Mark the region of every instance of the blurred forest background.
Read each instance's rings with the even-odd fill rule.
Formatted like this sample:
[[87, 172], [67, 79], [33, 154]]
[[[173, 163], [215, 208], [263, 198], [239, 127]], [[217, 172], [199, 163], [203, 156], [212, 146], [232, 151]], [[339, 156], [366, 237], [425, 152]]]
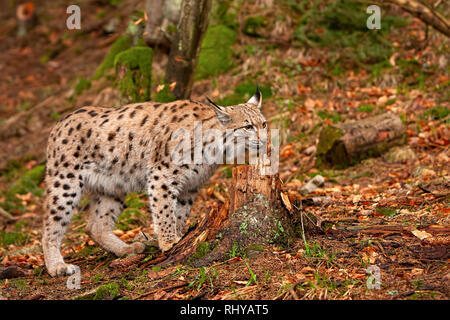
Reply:
[[[441, 0], [391, 1], [206, 0], [190, 1], [205, 9], [189, 19], [180, 11], [181, 0], [68, 0], [34, 1], [3, 0], [0, 7], [0, 299], [387, 299], [450, 299], [449, 149], [450, 133], [449, 21], [450, 3]], [[162, 254], [156, 249], [134, 259], [119, 259], [96, 246], [84, 231], [88, 199], [84, 200], [63, 242], [63, 254], [66, 261], [80, 265], [82, 272], [81, 290], [68, 290], [65, 278], [51, 278], [45, 271], [40, 243], [42, 221], [46, 141], [53, 125], [67, 113], [86, 105], [117, 107], [130, 102], [151, 101], [168, 102], [183, 97], [204, 101], [207, 96], [224, 106], [246, 102], [254, 92], [257, 83], [263, 94], [263, 111], [271, 126], [280, 130], [280, 171], [282, 203], [291, 214], [316, 218], [315, 229], [311, 234], [298, 226], [295, 239], [287, 246], [274, 243], [250, 248], [232, 247], [224, 261], [204, 264], [196, 263], [215, 249], [214, 240], [196, 243], [196, 252], [182, 264], [158, 266]], [[356, 146], [354, 152], [365, 156], [341, 160], [328, 141], [335, 139], [325, 134], [348, 128], [343, 123], [377, 123], [377, 117], [387, 116], [399, 125], [398, 139], [392, 145], [387, 142], [376, 151], [363, 152]], [[231, 166], [223, 166], [200, 192], [193, 209], [192, 226], [212, 212], [220, 212], [230, 197]], [[114, 233], [129, 242], [141, 231], [152, 232], [145, 194], [130, 194]], [[374, 4], [381, 7], [381, 29], [367, 29], [367, 7]], [[81, 29], [69, 30], [67, 7], [74, 4], [81, 8]], [[372, 265], [379, 267], [381, 284], [380, 289], [369, 289], [367, 268]], [[185, 41], [189, 25], [194, 27], [190, 51], [178, 52], [177, 41]], [[393, 138], [380, 130], [377, 142]], [[180, 60], [198, 63], [179, 65]]]

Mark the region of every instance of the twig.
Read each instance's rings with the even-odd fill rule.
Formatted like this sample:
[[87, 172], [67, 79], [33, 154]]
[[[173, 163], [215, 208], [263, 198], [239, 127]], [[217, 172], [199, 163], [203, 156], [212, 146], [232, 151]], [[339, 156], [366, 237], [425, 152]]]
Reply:
[[298, 296], [295, 291], [294, 288], [296, 287], [294, 286], [289, 290], [291, 291], [289, 291], [291, 295], [294, 299], [295, 300], [299, 300]]
[[4, 217], [7, 221], [11, 221], [16, 220], [14, 217], [1, 207], [0, 208], [0, 216]]
[[162, 288], [155, 289], [148, 292], [140, 295], [132, 299], [135, 300], [148, 296], [159, 291], [167, 291], [176, 289], [184, 287], [188, 285], [188, 282], [184, 282], [186, 283], [170, 286]]

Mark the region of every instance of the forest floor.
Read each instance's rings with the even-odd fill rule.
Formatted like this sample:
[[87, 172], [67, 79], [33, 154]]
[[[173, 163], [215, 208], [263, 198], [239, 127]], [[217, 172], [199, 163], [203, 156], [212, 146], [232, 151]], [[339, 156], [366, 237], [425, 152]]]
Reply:
[[[424, 23], [410, 17], [410, 23], [387, 36], [394, 49], [388, 60], [391, 67], [380, 70], [357, 60], [353, 65], [348, 57], [338, 60], [331, 57], [330, 47], [304, 47], [294, 36], [297, 14], [287, 4], [266, 8], [263, 1], [242, 3], [237, 18], [239, 25], [233, 58], [235, 62], [231, 70], [215, 77], [195, 81], [192, 99], [203, 100], [208, 96], [224, 101], [235, 99], [237, 87], [258, 81], [261, 86], [270, 88], [271, 95], [263, 101], [263, 112], [273, 127], [281, 130], [280, 170], [283, 192], [295, 198], [327, 197], [328, 201], [319, 205], [307, 205], [293, 214], [315, 215], [330, 226], [324, 231], [299, 236], [289, 248], [279, 248], [268, 244], [258, 254], [248, 257], [238, 250], [230, 252], [228, 260], [201, 267], [189, 264], [159, 265], [164, 255], [151, 247], [144, 257], [120, 259], [95, 245], [84, 231], [88, 201], [83, 201], [63, 241], [62, 251], [65, 261], [81, 267], [81, 289], [67, 288], [67, 277], [51, 278], [45, 270], [40, 242], [43, 211], [43, 182], [33, 180], [33, 174], [43, 168], [46, 142], [49, 131], [62, 115], [84, 105], [120, 105], [118, 94], [107, 79], [94, 80], [82, 89], [83, 80], [91, 77], [114, 41], [128, 25], [128, 20], [133, 11], [142, 8], [143, 1], [83, 1], [82, 32], [68, 31], [60, 17], [66, 17], [67, 1], [35, 1], [40, 21], [24, 38], [17, 40], [14, 9], [3, 3], [0, 8], [0, 80], [0, 192], [0, 207], [13, 216], [10, 220], [0, 215], [0, 299], [356, 299], [450, 299], [449, 142], [450, 133], [448, 56], [449, 40], [432, 30], [426, 33]], [[364, 118], [388, 111], [400, 116], [407, 129], [407, 144], [343, 170], [316, 168], [314, 155], [321, 126], [331, 123]], [[224, 166], [207, 183], [194, 203], [191, 226], [212, 210], [220, 210], [229, 197], [230, 167]], [[151, 220], [145, 194], [132, 194], [127, 197], [127, 208], [121, 216], [115, 233], [125, 241], [130, 241], [142, 231], [152, 234]], [[245, 18], [258, 11], [267, 19], [258, 38], [242, 32]], [[163, 51], [157, 51], [153, 62], [154, 92], [162, 76], [167, 58]], [[318, 173], [325, 178], [325, 185], [307, 196], [299, 194], [299, 188]], [[380, 287], [370, 289], [369, 281], [376, 275], [367, 270], [379, 270]], [[112, 32], [105, 33], [104, 26], [113, 20], [117, 23]], [[284, 14], [286, 19], [280, 21], [270, 18]], [[336, 52], [344, 56], [347, 48]]]

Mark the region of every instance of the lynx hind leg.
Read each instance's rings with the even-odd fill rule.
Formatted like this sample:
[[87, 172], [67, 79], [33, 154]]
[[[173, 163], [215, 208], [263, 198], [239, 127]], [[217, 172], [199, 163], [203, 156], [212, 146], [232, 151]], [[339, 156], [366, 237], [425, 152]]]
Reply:
[[48, 271], [51, 276], [61, 276], [74, 274], [78, 268], [74, 265], [65, 263], [61, 254], [60, 249], [62, 239], [71, 220], [75, 208], [80, 200], [81, 194], [81, 184], [68, 173], [67, 179], [60, 178], [65, 175], [61, 174], [58, 179], [51, 177], [46, 177], [47, 187], [45, 204], [45, 208], [47, 212], [44, 221], [44, 225], [42, 241], [45, 263]]
[[91, 205], [91, 209], [86, 229], [91, 238], [103, 248], [108, 251], [113, 253], [118, 256], [136, 253], [142, 253], [145, 249], [145, 245], [139, 242], [135, 242], [131, 244], [127, 244], [115, 235], [112, 232], [116, 224], [117, 219], [123, 209], [123, 205], [121, 199], [107, 196], [103, 196], [97, 195], [92, 198]]

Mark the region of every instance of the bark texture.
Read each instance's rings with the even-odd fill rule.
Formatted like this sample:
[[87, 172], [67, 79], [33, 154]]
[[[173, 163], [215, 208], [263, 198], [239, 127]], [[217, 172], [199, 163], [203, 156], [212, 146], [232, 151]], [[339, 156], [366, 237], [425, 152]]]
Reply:
[[436, 11], [429, 8], [423, 4], [417, 1], [411, 0], [389, 0], [386, 2], [396, 5], [400, 7], [404, 10], [420, 19], [448, 37], [450, 37], [450, 22], [442, 15]]
[[167, 83], [176, 83], [173, 93], [178, 99], [186, 99], [190, 97], [192, 87], [194, 78], [194, 72], [197, 64], [200, 47], [209, 22], [209, 14], [212, 4], [212, 0], [182, 0], [180, 17], [171, 47], [165, 79]]
[[330, 125], [322, 129], [319, 139], [316, 164], [319, 166], [326, 166], [345, 167], [354, 164], [363, 159], [380, 155], [386, 151], [392, 146], [402, 144], [406, 141], [406, 136], [405, 129], [400, 118], [392, 114], [383, 114], [377, 116], [355, 121], [334, 125]]
[[146, 0], [146, 9], [147, 19], [145, 29], [144, 38], [150, 46], [158, 45], [170, 48], [171, 39], [169, 30], [168, 30], [171, 25], [175, 26], [178, 22], [180, 12], [181, 0]]

